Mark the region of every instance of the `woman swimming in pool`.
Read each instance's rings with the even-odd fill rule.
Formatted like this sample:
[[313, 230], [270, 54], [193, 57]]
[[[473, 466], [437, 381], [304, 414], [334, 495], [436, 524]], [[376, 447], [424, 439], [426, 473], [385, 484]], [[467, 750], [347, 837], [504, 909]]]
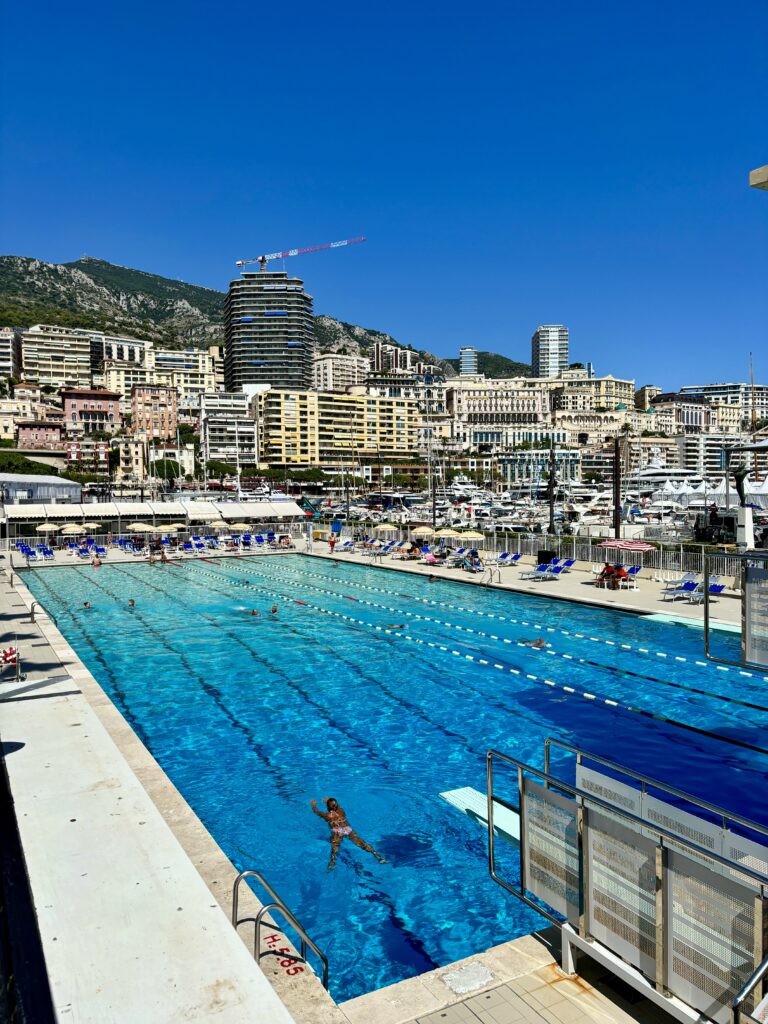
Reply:
[[354, 845], [374, 855], [380, 863], [386, 863], [385, 859], [369, 844], [362, 840], [353, 830], [349, 824], [345, 813], [334, 798], [323, 798], [323, 802], [326, 804], [327, 812], [319, 810], [314, 799], [310, 801], [313, 812], [326, 820], [331, 831], [331, 853], [327, 871], [332, 871], [335, 867], [338, 850], [344, 838], [348, 838]]

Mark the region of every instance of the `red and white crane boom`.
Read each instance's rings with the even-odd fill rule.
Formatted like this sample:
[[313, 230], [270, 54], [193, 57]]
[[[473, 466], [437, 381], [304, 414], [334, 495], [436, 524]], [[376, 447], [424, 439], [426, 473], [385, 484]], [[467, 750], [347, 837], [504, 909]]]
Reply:
[[255, 263], [261, 264], [261, 270], [266, 269], [267, 261], [293, 256], [301, 255], [329, 249], [333, 249], [367, 241], [366, 237], [358, 237], [310, 247], [290, 249], [249, 259], [236, 261], [236, 266], [244, 266]]

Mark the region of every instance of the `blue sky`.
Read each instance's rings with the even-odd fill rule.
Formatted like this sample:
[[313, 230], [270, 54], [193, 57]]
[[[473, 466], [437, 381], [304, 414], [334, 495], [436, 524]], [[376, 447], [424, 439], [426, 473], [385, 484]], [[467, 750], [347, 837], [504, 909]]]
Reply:
[[449, 357], [464, 343], [528, 360], [531, 333], [539, 323], [567, 323], [573, 360], [593, 360], [597, 370], [667, 387], [712, 380], [746, 379], [752, 349], [757, 377], [768, 384], [768, 194], [747, 188], [748, 170], [768, 162], [768, 5], [685, 0], [618, 3], [443, 2], [215, 5], [191, 0], [118, 5], [84, 0], [78, 4], [8, 5], [3, 36], [2, 251], [60, 262], [88, 255], [225, 290], [238, 257], [365, 234], [367, 244], [286, 261], [286, 268], [303, 277], [319, 312], [390, 332], [398, 339]]

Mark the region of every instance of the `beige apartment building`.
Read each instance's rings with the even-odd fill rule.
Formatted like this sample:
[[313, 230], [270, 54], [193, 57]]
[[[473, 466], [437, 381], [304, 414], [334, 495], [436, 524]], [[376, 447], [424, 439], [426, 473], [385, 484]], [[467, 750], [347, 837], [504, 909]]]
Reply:
[[344, 355], [336, 353], [328, 353], [316, 357], [313, 364], [314, 389], [321, 391], [344, 392], [347, 388], [365, 384], [366, 378], [370, 373], [371, 367], [370, 360], [364, 357]]
[[581, 411], [615, 410], [622, 405], [628, 408], [635, 406], [635, 382], [631, 380], [622, 380], [609, 375], [602, 377], [589, 377], [585, 371], [579, 371], [579, 375], [572, 371], [562, 377], [553, 392], [553, 407], [560, 410]]
[[38, 403], [26, 398], [13, 398], [0, 399], [0, 439], [15, 441], [16, 437], [16, 429], [19, 421], [32, 420], [37, 415]]
[[159, 350], [147, 349], [144, 365], [125, 360], [104, 360], [99, 380], [106, 388], [119, 392], [123, 397], [124, 406], [128, 404], [134, 387], [138, 385], [153, 385], [174, 389], [178, 392], [180, 406], [198, 406], [201, 394], [216, 391], [216, 380], [215, 361], [208, 350]]
[[178, 396], [175, 389], [153, 385], [135, 385], [132, 390], [131, 429], [134, 434], [145, 433], [150, 441], [156, 439], [170, 440], [176, 438], [177, 422]]
[[23, 372], [25, 380], [58, 389], [65, 386], [74, 387], [91, 387], [91, 342], [89, 336], [57, 326], [35, 325], [21, 335]]
[[402, 459], [414, 453], [417, 445], [419, 416], [417, 403], [411, 400], [383, 398], [367, 395], [361, 387], [358, 393], [336, 393], [271, 389], [255, 396], [254, 406], [259, 424], [260, 461], [272, 465], [317, 466], [329, 469], [350, 468], [361, 461]]

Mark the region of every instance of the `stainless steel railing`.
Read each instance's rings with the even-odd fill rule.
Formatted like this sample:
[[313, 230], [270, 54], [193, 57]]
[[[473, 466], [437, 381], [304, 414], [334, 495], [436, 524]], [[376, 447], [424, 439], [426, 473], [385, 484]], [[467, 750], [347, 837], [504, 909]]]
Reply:
[[[749, 883], [763, 920], [768, 873], [755, 867], [747, 860], [737, 862], [697, 843], [685, 836], [648, 820], [533, 766], [492, 749], [487, 754], [488, 863], [490, 876], [494, 881], [561, 929], [570, 928], [580, 941], [594, 942], [590, 929], [593, 919], [591, 874], [594, 869], [588, 854], [589, 836], [593, 828], [593, 812], [598, 812], [623, 824], [637, 834], [653, 835], [655, 842], [655, 972], [648, 980], [664, 995], [670, 991], [668, 953], [670, 947], [669, 916], [673, 909], [669, 903], [668, 858], [670, 852], [680, 851], [737, 873], [741, 880]], [[526, 779], [537, 779], [542, 787], [573, 800], [573, 813], [575, 821], [573, 915], [548, 909], [537, 894], [537, 879], [533, 874], [528, 878], [527, 847]], [[495, 807], [504, 807], [521, 817], [521, 840], [519, 846], [519, 885], [504, 878], [497, 868], [494, 811]], [[768, 964], [762, 962], [739, 993], [737, 1010], [754, 993], [756, 999], [760, 999], [762, 983], [768, 972]], [[496, 763], [513, 769], [507, 783], [517, 791], [517, 803], [502, 798], [495, 792], [494, 767]], [[762, 928], [758, 941], [756, 925], [755, 963], [765, 956]], [[725, 811], [727, 820], [741, 820], [751, 828], [754, 824]], [[732, 1019], [735, 1024], [742, 1018], [737, 1016]], [[766, 832], [758, 825], [757, 831]]]
[[[738, 1024], [742, 1019], [742, 1007], [746, 1001], [759, 986], [761, 986], [768, 975], [768, 957], [766, 957], [755, 970], [748, 980], [745, 983], [731, 1004], [731, 1018], [732, 1024]], [[753, 1016], [747, 1013], [745, 1017], [749, 1020], [756, 1020]]]
[[676, 797], [691, 805], [700, 807], [721, 819], [723, 827], [727, 829], [729, 822], [741, 825], [757, 833], [768, 836], [768, 827], [746, 818], [701, 798], [692, 795], [660, 781], [652, 777], [625, 767], [600, 756], [579, 748], [554, 737], [546, 737], [544, 747], [544, 769], [546, 774], [551, 774], [551, 747], [555, 746], [575, 755], [579, 765], [584, 759], [641, 782], [641, 792], [645, 793], [648, 786]]
[[[301, 940], [301, 956], [283, 953], [279, 955], [291, 957], [298, 962], [307, 963], [307, 948], [312, 949], [322, 963], [322, 985], [328, 990], [328, 961], [325, 955], [309, 936], [304, 928], [274, 889], [258, 871], [249, 868], [239, 873], [234, 883], [232, 898], [232, 923], [236, 931], [240, 924], [253, 920], [255, 925], [254, 932], [254, 957], [258, 963], [265, 956], [270, 954], [270, 950], [260, 950], [260, 931], [267, 913], [271, 911], [278, 911], [298, 934]], [[262, 906], [254, 918], [239, 919], [239, 885], [247, 878], [255, 878], [270, 895], [273, 901]]]

